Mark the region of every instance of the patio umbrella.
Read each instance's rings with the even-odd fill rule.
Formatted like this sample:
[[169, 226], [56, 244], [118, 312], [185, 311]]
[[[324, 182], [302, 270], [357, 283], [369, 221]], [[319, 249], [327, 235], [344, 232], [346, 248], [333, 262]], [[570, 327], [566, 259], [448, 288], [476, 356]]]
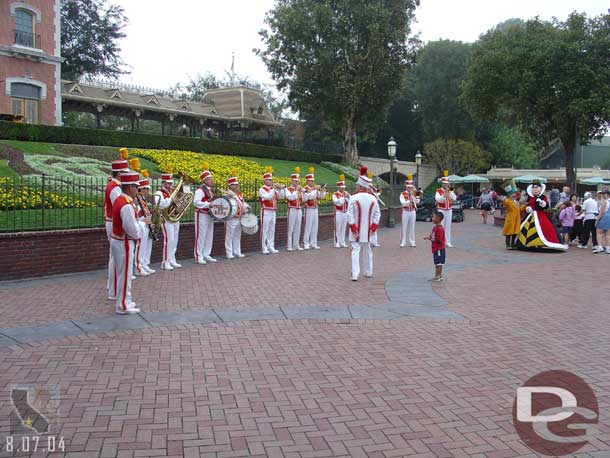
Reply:
[[[462, 177], [458, 175], [449, 175], [447, 178], [449, 179], [450, 183], [462, 183], [463, 177]], [[439, 177], [437, 181], [439, 182], [442, 180]]]
[[593, 185], [595, 186], [605, 184], [610, 184], [610, 179], [605, 179], [601, 177], [592, 177], [590, 178], [581, 180], [581, 183], [587, 185]]
[[488, 183], [489, 181], [487, 178], [472, 174], [466, 176], [462, 178], [462, 183], [471, 183], [471, 194], [475, 195], [474, 194], [474, 184], [477, 183], [481, 184], [482, 183]]
[[514, 178], [515, 183], [516, 182], [523, 183], [530, 183], [534, 180], [538, 180], [543, 183], [545, 183], [548, 181], [544, 178], [533, 175], [524, 175]]

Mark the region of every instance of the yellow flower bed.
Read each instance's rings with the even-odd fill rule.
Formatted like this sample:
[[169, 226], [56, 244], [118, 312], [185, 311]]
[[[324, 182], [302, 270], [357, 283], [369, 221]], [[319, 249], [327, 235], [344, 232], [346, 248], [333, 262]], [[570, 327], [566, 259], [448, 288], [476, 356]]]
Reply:
[[[42, 191], [31, 187], [14, 185], [12, 180], [6, 177], [0, 177], [0, 211], [13, 210], [38, 209], [42, 207], [43, 199]], [[50, 192], [45, 192], [44, 200], [46, 209], [81, 208], [90, 208], [98, 206], [98, 203], [84, 201], [74, 198]]]

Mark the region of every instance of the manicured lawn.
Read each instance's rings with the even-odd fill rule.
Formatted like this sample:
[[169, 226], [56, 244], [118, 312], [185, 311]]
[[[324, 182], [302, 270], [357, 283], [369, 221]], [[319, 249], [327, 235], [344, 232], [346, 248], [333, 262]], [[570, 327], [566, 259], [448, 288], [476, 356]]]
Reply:
[[272, 166], [274, 170], [274, 175], [282, 177], [289, 177], [294, 171], [296, 166], [301, 167], [301, 177], [304, 178], [309, 172], [309, 167], [312, 166], [315, 168], [315, 176], [317, 185], [326, 183], [329, 188], [333, 188], [338, 180], [339, 178], [339, 174], [318, 164], [301, 163], [290, 161], [248, 157], [243, 159], [250, 160], [264, 166]]
[[36, 154], [63, 155], [54, 149], [55, 144], [39, 142], [31, 142], [8, 140], [0, 140], [0, 143], [8, 145], [25, 153]]
[[8, 160], [0, 160], [0, 177], [18, 178], [19, 177], [16, 172], [13, 171], [8, 165]]

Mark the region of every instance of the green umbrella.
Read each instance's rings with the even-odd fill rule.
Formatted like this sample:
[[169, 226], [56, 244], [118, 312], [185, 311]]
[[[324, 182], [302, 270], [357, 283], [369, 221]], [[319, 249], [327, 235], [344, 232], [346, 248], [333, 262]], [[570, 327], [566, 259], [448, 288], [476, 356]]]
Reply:
[[[464, 178], [458, 175], [450, 175], [446, 178], [448, 178], [450, 183], [461, 183], [463, 179]], [[440, 178], [436, 181], [440, 182], [442, 178]]]
[[605, 179], [601, 177], [592, 177], [590, 178], [581, 180], [581, 183], [587, 185], [591, 185], [595, 186], [605, 184], [610, 184], [610, 179]]
[[463, 183], [486, 183], [490, 181], [486, 178], [476, 175], [468, 175], [464, 177], [463, 177], [461, 181]]
[[516, 182], [523, 183], [530, 183], [535, 180], [538, 180], [543, 183], [545, 183], [548, 181], [544, 178], [533, 175], [524, 175], [519, 177], [514, 178], [515, 183]]

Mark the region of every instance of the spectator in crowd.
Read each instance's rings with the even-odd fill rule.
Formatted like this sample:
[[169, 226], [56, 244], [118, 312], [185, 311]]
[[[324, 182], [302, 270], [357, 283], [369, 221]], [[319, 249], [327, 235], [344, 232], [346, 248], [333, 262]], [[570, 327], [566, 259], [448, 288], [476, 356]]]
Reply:
[[556, 208], [559, 202], [560, 198], [560, 194], [559, 189], [555, 187], [554, 189], [553, 187], [550, 193], [550, 204], [551, 208]]
[[585, 194], [585, 200], [582, 205], [583, 213], [584, 211], [583, 226], [583, 233], [580, 242], [579, 248], [583, 249], [587, 248], [590, 236], [592, 239], [592, 246], [594, 251], [596, 251], [598, 247], [598, 243], [596, 229], [596, 218], [599, 211], [597, 202], [590, 191]]
[[610, 197], [610, 191], [606, 190], [601, 193], [600, 194], [599, 213], [596, 220], [597, 237], [600, 244], [594, 252], [595, 253], [602, 253], [604, 252], [610, 254], [610, 238], [609, 234], [610, 228], [610, 213], [609, 209], [610, 203], [609, 199]]
[[477, 206], [481, 209], [481, 215], [483, 220], [483, 224], [487, 224], [487, 220], [488, 218], [489, 212], [493, 210], [494, 206], [492, 194], [488, 188], [485, 188], [479, 198]]
[[574, 242], [578, 237], [578, 244], [580, 244], [582, 236], [583, 231], [583, 227], [584, 213], [582, 206], [578, 202], [578, 198], [576, 194], [572, 194], [570, 197], [570, 201], [575, 211], [575, 218], [574, 223], [570, 237], [570, 242]]
[[572, 200], [571, 199], [571, 194], [570, 196], [571, 188], [568, 186], [564, 186], [562, 191], [560, 194], [559, 198], [558, 207], [562, 205], [564, 202]]
[[569, 245], [569, 239], [574, 225], [575, 215], [575, 210], [570, 201], [568, 200], [563, 202], [560, 207], [561, 209], [560, 213], [559, 218], [561, 222], [561, 233], [563, 240], [566, 245]]

